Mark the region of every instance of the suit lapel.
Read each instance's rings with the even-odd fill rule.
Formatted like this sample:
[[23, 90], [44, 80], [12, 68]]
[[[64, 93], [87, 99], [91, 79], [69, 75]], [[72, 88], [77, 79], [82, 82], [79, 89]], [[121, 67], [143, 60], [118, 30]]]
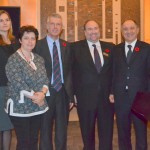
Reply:
[[133, 50], [133, 51], [129, 64], [127, 62], [125, 51], [125, 43], [122, 43], [120, 47], [121, 52], [121, 56], [126, 63], [126, 64], [131, 65], [138, 57], [140, 53], [139, 49], [141, 49], [141, 46], [139, 41], [137, 41]]
[[104, 63], [101, 69], [101, 72], [110, 60], [109, 58], [110, 56], [110, 50], [107, 45], [107, 44], [102, 42], [101, 40], [100, 43], [100, 44], [102, 52]]
[[125, 50], [125, 43], [122, 43], [119, 48], [119, 51], [117, 51], [121, 54], [117, 57], [121, 57], [126, 64], [127, 64], [127, 62]]
[[[83, 42], [82, 49], [83, 51], [82, 50], [81, 54], [83, 59], [85, 58], [86, 62], [87, 62], [87, 65], [91, 66], [92, 68], [94, 68], [95, 71], [97, 71], [92, 57], [90, 51], [88, 44], [86, 40]], [[83, 53], [82, 52], [83, 52]]]
[[52, 63], [52, 61], [49, 49], [47, 39], [46, 38], [42, 40], [45, 40], [42, 42], [42, 46], [45, 58], [51, 65]]
[[62, 62], [64, 65], [65, 55], [66, 43], [60, 39], [59, 38], [60, 48], [62, 61]]
[[101, 48], [104, 61], [103, 67], [102, 67], [103, 69], [104, 65], [106, 65], [108, 61], [109, 56], [109, 52], [106, 52], [106, 50], [109, 50], [107, 46], [102, 42], [100, 42], [100, 44]]
[[133, 51], [130, 62], [129, 61], [129, 65], [130, 65], [137, 59], [140, 54], [140, 50], [141, 48], [140, 43], [141, 42], [137, 41], [133, 50]]
[[[97, 72], [93, 59], [91, 55], [87, 41], [85, 40], [84, 44], [83, 45], [83, 49], [86, 51], [82, 54], [84, 55], [80, 54], [83, 56], [83, 60], [85, 57], [86, 59], [88, 62], [87, 61], [88, 65], [89, 65], [93, 68], [95, 68], [93, 69]], [[104, 66], [106, 65], [109, 60], [109, 55], [106, 51], [105, 53], [105, 50], [108, 49], [106, 45], [102, 42], [99, 41], [100, 43], [101, 48], [104, 61], [103, 67], [101, 69], [102, 72]]]

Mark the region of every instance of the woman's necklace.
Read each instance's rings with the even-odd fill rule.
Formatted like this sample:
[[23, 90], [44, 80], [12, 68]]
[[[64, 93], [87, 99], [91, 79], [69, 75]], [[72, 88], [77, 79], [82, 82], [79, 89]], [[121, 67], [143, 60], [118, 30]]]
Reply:
[[[20, 48], [21, 53], [26, 61], [30, 66], [32, 59], [27, 59], [27, 58], [21, 49]], [[32, 58], [31, 54], [30, 53], [30, 58]]]

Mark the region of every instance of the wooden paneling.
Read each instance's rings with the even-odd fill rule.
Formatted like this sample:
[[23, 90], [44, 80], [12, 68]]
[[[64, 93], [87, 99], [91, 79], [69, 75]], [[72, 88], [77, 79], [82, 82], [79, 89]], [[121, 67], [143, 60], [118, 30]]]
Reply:
[[[84, 38], [83, 26], [85, 21], [88, 20], [93, 19], [97, 21], [99, 24], [101, 29], [102, 27], [102, 0], [92, 0], [94, 1], [88, 0], [78, 0], [78, 40], [80, 40]], [[100, 34], [102, 37], [102, 32], [104, 31], [100, 30], [101, 33]]]
[[[121, 0], [121, 20], [122, 24], [125, 20], [130, 19], [131, 19], [135, 20], [138, 24], [140, 27], [140, 0], [131, 0], [133, 1], [129, 0]], [[140, 39], [140, 33], [138, 38]]]
[[74, 13], [75, 5], [74, 0], [68, 0], [67, 5], [67, 31], [68, 35], [67, 39], [69, 39], [69, 41], [75, 41], [75, 19], [74, 21], [75, 17], [75, 11]]
[[[113, 8], [113, 0], [92, 0], [94, 1], [88, 0], [77, 0], [77, 6], [76, 8], [75, 6], [75, 2], [76, 0], [68, 0], [66, 1], [67, 5], [67, 9], [66, 7], [67, 14], [67, 18], [63, 18], [63, 19], [67, 19], [67, 29], [67, 37], [68, 41], [74, 41], [75, 39], [75, 32], [77, 32], [78, 38], [78, 40], [84, 39], [84, 35], [83, 26], [85, 21], [88, 20], [93, 19], [97, 21], [100, 25], [100, 34], [102, 39], [106, 39], [116, 38], [113, 34], [113, 12], [115, 8]], [[121, 0], [121, 22], [123, 22], [128, 19], [134, 19], [140, 26], [140, 0]], [[41, 0], [41, 32], [42, 38], [45, 33], [46, 33], [45, 29], [45, 25], [47, 14], [51, 13], [56, 11], [56, 0]], [[77, 11], [77, 21], [75, 22], [75, 14]], [[75, 31], [75, 24], [77, 25], [77, 31]]]
[[48, 15], [50, 15], [52, 13], [56, 12], [56, 0], [40, 0], [40, 10], [41, 8], [40, 12], [41, 12], [40, 16], [41, 20], [40, 18], [41, 33], [41, 38], [45, 37], [46, 33], [47, 33], [46, 28], [46, 22]]

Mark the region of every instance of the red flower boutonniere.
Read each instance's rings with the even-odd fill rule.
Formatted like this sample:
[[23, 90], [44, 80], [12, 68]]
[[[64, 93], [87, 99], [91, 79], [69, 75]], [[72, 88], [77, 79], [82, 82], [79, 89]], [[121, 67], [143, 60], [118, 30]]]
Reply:
[[64, 41], [62, 44], [65, 48], [67, 45]]
[[137, 53], [138, 51], [139, 53], [140, 49], [139, 47], [135, 47], [134, 49]]
[[107, 53], [110, 53], [110, 50], [109, 49], [105, 49], [106, 54]]
[[109, 49], [105, 49], [103, 53], [103, 55], [107, 56], [108, 58], [110, 51]]

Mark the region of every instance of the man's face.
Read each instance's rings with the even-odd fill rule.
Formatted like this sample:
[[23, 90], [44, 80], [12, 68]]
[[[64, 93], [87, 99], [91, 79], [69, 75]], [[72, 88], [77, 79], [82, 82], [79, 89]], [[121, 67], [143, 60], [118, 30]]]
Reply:
[[47, 28], [48, 34], [51, 38], [56, 39], [58, 38], [62, 30], [62, 19], [60, 18], [50, 17], [48, 22], [47, 23]]
[[100, 38], [100, 32], [99, 25], [94, 21], [90, 21], [86, 23], [88, 24], [85, 25], [85, 29], [84, 33], [85, 31], [85, 36], [87, 40], [93, 42], [93, 43], [97, 42]]
[[122, 34], [126, 42], [127, 41], [128, 43], [132, 43], [136, 38], [137, 40], [137, 36], [139, 32], [139, 29], [137, 25], [131, 20], [128, 20], [124, 22], [122, 26]]

